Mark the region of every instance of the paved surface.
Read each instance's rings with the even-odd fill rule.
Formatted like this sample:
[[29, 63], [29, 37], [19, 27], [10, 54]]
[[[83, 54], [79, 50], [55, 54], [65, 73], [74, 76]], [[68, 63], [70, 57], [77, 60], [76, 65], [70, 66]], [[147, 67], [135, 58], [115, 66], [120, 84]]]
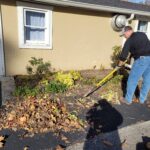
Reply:
[[5, 101], [12, 98], [13, 97], [12, 94], [14, 92], [15, 88], [15, 82], [13, 77], [1, 77], [0, 75], [0, 102], [1, 104], [0, 105], [5, 103]]
[[150, 120], [150, 108], [145, 105], [137, 104], [139, 103], [134, 103], [134, 104], [127, 106], [129, 105], [117, 105], [113, 106], [121, 115], [123, 117], [123, 121], [121, 125], [118, 127], [120, 128], [134, 124], [138, 122], [145, 121], [146, 121]]
[[98, 136], [94, 138], [81, 143], [74, 144], [74, 145], [67, 148], [66, 150], [145, 150], [145, 144], [144, 142], [150, 141], [150, 121], [149, 121], [142, 123], [137, 123], [139, 124], [129, 126], [109, 133], [98, 135]]
[[[20, 131], [14, 132], [8, 130], [0, 131], [0, 135], [4, 135], [8, 136], [4, 148], [1, 150], [23, 150], [24, 146], [29, 146], [29, 150], [53, 150], [59, 144], [66, 146], [72, 146], [66, 150], [126, 150], [145, 150], [141, 148], [142, 144], [142, 140], [149, 139], [150, 137], [150, 109], [146, 105], [134, 104], [130, 106], [124, 105], [112, 105], [105, 101], [101, 100], [98, 104], [96, 104], [90, 109], [86, 112], [82, 113], [83, 117], [88, 121], [89, 125], [85, 132], [63, 133], [67, 138], [71, 142], [67, 144], [58, 137], [56, 137], [54, 133], [40, 134], [36, 135], [33, 137], [29, 137], [21, 138], [22, 132], [24, 131]], [[120, 143], [121, 143], [126, 139], [124, 147], [120, 147]], [[107, 144], [103, 144], [102, 140], [106, 141]], [[107, 146], [112, 144], [114, 146]], [[107, 142], [111, 142], [108, 144]]]

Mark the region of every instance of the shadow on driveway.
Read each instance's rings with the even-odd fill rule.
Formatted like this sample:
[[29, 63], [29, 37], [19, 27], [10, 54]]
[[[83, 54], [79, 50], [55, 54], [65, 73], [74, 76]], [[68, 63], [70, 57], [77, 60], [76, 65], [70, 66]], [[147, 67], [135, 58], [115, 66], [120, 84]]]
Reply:
[[[118, 134], [118, 127], [122, 124], [123, 120], [123, 118], [121, 114], [109, 103], [104, 99], [103, 100], [99, 100], [87, 113], [86, 118], [88, 123], [90, 127], [89, 128], [83, 150], [106, 150], [110, 149], [112, 150], [114, 149], [121, 150], [121, 143], [120, 138]], [[111, 136], [107, 136], [107, 134], [106, 134], [103, 136], [104, 133], [109, 133], [112, 132]], [[102, 136], [99, 136], [100, 135]]]

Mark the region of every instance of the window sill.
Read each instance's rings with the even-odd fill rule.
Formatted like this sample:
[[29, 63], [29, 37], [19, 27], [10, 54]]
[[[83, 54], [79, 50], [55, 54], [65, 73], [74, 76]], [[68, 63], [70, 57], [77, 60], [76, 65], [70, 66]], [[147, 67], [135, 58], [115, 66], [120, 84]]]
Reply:
[[18, 48], [27, 49], [52, 49], [52, 46], [48, 45], [29, 45], [23, 44], [18, 46], [20, 47]]

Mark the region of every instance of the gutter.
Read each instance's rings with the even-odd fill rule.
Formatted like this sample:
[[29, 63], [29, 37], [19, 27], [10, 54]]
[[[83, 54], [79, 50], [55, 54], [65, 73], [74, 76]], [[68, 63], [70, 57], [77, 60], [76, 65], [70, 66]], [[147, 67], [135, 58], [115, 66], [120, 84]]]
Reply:
[[104, 11], [118, 13], [128, 14], [132, 14], [146, 16], [150, 16], [150, 11], [143, 11], [130, 9], [117, 7], [114, 7], [102, 5], [90, 4], [81, 2], [77, 2], [69, 0], [23, 0], [21, 1], [35, 2], [45, 4], [50, 4], [62, 6], [69, 7], [75, 7], [87, 9], [99, 11]]

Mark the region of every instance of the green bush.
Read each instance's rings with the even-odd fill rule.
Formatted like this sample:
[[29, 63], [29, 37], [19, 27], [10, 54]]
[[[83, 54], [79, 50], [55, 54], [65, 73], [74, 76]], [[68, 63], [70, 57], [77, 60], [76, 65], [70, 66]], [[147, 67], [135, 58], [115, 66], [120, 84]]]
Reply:
[[75, 81], [82, 79], [81, 74], [79, 72], [75, 71], [71, 71], [67, 73], [65, 73], [61, 71], [62, 72], [57, 72], [55, 76], [55, 81], [57, 81], [63, 84], [67, 85], [68, 88], [74, 86], [75, 85]]
[[54, 93], [65, 92], [67, 89], [67, 85], [64, 84], [56, 81], [51, 81], [50, 83], [45, 85], [45, 92], [47, 93], [51, 92]]
[[80, 72], [72, 70], [68, 73], [71, 74], [74, 81], [79, 80], [83, 79], [82, 78], [81, 74], [80, 73]]
[[[56, 74], [49, 72], [48, 74], [50, 64], [48, 63], [44, 63], [42, 58], [37, 59], [33, 57], [31, 57], [33, 58], [29, 61], [31, 66], [28, 66], [27, 69], [28, 73], [32, 75], [24, 76], [16, 76], [15, 79], [16, 85], [16, 89], [14, 93], [14, 96], [37, 96], [38, 94], [53, 93], [65, 92], [67, 89], [75, 85], [75, 81], [76, 81], [82, 78], [79, 72], [73, 71], [67, 72], [69, 73], [60, 72], [54, 73]], [[47, 74], [44, 74], [45, 73]]]
[[13, 95], [18, 97], [19, 96], [23, 96], [21, 97], [26, 96], [31, 96], [35, 97], [39, 92], [39, 89], [37, 88], [31, 88], [27, 86], [22, 86], [24, 87], [20, 86], [16, 88], [13, 94]]
[[50, 73], [50, 70], [51, 66], [50, 62], [43, 62], [43, 59], [42, 58], [38, 58], [38, 59], [34, 57], [31, 57], [31, 60], [29, 60], [30, 65], [29, 65], [26, 67], [28, 75], [29, 74], [30, 75], [37, 74], [35, 75], [40, 75], [48, 73]]
[[116, 67], [117, 63], [118, 64], [119, 57], [121, 52], [121, 46], [114, 46], [113, 49], [113, 53], [111, 57], [112, 62], [111, 65], [113, 68]]

